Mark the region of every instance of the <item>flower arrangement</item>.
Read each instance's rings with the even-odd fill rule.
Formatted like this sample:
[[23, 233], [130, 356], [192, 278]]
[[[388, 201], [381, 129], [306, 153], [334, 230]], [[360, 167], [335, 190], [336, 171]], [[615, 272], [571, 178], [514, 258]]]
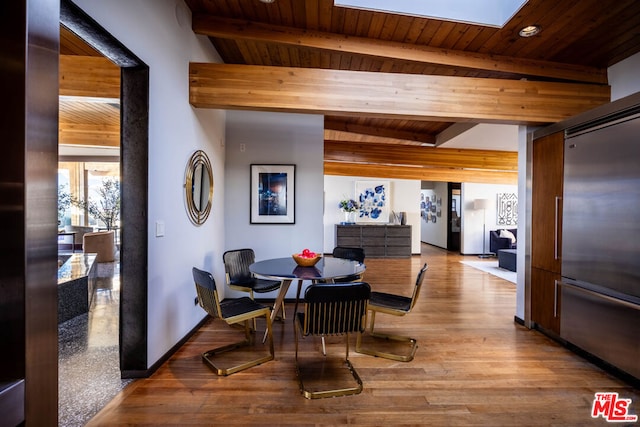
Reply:
[[338, 207], [344, 212], [354, 212], [358, 209], [358, 204], [355, 200], [351, 199], [344, 199], [339, 202], [339, 203]]

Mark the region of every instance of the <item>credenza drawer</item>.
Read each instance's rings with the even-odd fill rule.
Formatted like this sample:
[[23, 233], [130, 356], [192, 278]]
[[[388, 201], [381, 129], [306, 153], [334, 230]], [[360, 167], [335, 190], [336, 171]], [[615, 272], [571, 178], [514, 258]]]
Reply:
[[386, 245], [389, 246], [406, 246], [411, 247], [411, 241], [405, 237], [389, 237], [389, 235], [386, 239]]
[[411, 227], [409, 226], [396, 226], [392, 227], [388, 227], [386, 231], [387, 233], [387, 237], [400, 237], [404, 238], [411, 237]]
[[386, 227], [382, 226], [371, 226], [369, 227], [362, 227], [362, 234], [363, 238], [366, 237], [384, 237], [386, 234]]
[[339, 239], [339, 244], [338, 242], [337, 246], [356, 247], [360, 247], [361, 245], [361, 240], [360, 236], [355, 237], [347, 236]]

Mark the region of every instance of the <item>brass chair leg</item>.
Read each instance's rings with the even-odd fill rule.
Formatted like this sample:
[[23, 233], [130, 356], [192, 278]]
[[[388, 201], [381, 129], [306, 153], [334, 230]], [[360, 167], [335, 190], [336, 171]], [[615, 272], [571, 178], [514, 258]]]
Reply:
[[[406, 362], [413, 360], [417, 349], [417, 340], [413, 338], [405, 336], [392, 334], [386, 334], [374, 332], [375, 315], [375, 311], [372, 311], [369, 331], [366, 335], [359, 334], [357, 339], [356, 348], [357, 353], [375, 356], [397, 361]], [[368, 346], [363, 345], [363, 340], [372, 341]], [[396, 348], [399, 344], [401, 347], [402, 353]], [[385, 350], [379, 349], [385, 347], [389, 348]]]
[[[295, 355], [296, 373], [298, 378], [300, 391], [305, 398], [309, 399], [313, 399], [351, 395], [361, 393], [363, 389], [363, 383], [359, 375], [351, 363], [348, 358], [349, 352], [349, 335], [346, 336], [346, 357], [343, 362], [351, 375], [355, 383], [353, 386], [344, 387], [335, 389], [321, 390], [311, 390], [308, 386], [309, 382], [316, 378], [311, 378], [307, 377], [305, 383], [305, 378], [300, 367], [298, 359], [298, 352], [299, 340], [298, 336], [299, 332], [299, 327], [297, 323], [295, 325]], [[318, 378], [322, 378], [322, 374], [319, 374]], [[323, 351], [323, 352], [326, 357], [326, 351]]]
[[241, 341], [214, 349], [208, 351], [202, 354], [203, 362], [207, 363], [218, 375], [226, 376], [263, 363], [274, 359], [274, 347], [271, 320], [269, 314], [269, 310], [265, 310], [267, 329], [266, 333], [269, 340], [269, 350], [268, 354], [262, 355], [260, 357], [238, 362], [234, 362], [229, 365], [219, 360], [219, 356], [252, 344], [254, 340], [251, 334], [248, 321], [244, 321], [245, 325], [245, 339]]

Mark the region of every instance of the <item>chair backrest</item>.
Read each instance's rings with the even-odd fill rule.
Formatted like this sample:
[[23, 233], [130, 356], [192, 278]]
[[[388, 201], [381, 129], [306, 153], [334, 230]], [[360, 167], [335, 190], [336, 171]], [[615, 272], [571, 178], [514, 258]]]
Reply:
[[209, 272], [201, 270], [193, 266], [192, 271], [193, 279], [195, 283], [199, 305], [210, 315], [214, 317], [221, 317], [220, 303], [214, 278]]
[[332, 252], [333, 257], [345, 259], [354, 260], [363, 263], [365, 258], [365, 254], [364, 249], [357, 247], [348, 247], [338, 246], [334, 248], [333, 253]]
[[428, 268], [428, 266], [426, 262], [418, 274], [416, 280], [412, 297], [411, 304], [409, 311], [413, 308], [419, 296], [422, 285], [425, 277], [425, 273]]
[[309, 286], [305, 293], [305, 309], [303, 325], [303, 335], [335, 335], [353, 332], [363, 332], [365, 327], [365, 317], [367, 305], [371, 291], [370, 285], [365, 282], [351, 282], [353, 283], [330, 284], [314, 284]]
[[255, 262], [255, 254], [253, 250], [249, 248], [239, 249], [226, 251], [223, 255], [223, 261], [225, 268], [225, 272], [228, 278], [230, 284], [245, 283], [252, 281], [253, 277], [249, 269], [250, 265]]

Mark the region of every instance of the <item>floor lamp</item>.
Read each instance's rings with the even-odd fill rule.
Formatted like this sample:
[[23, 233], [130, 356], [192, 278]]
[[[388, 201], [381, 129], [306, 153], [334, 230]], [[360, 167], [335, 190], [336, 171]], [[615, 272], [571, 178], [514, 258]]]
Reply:
[[492, 255], [487, 254], [485, 249], [486, 245], [486, 209], [489, 204], [489, 199], [475, 199], [473, 205], [475, 210], [483, 209], [483, 232], [482, 237], [483, 247], [483, 251], [481, 255], [478, 255], [479, 258], [488, 258]]

